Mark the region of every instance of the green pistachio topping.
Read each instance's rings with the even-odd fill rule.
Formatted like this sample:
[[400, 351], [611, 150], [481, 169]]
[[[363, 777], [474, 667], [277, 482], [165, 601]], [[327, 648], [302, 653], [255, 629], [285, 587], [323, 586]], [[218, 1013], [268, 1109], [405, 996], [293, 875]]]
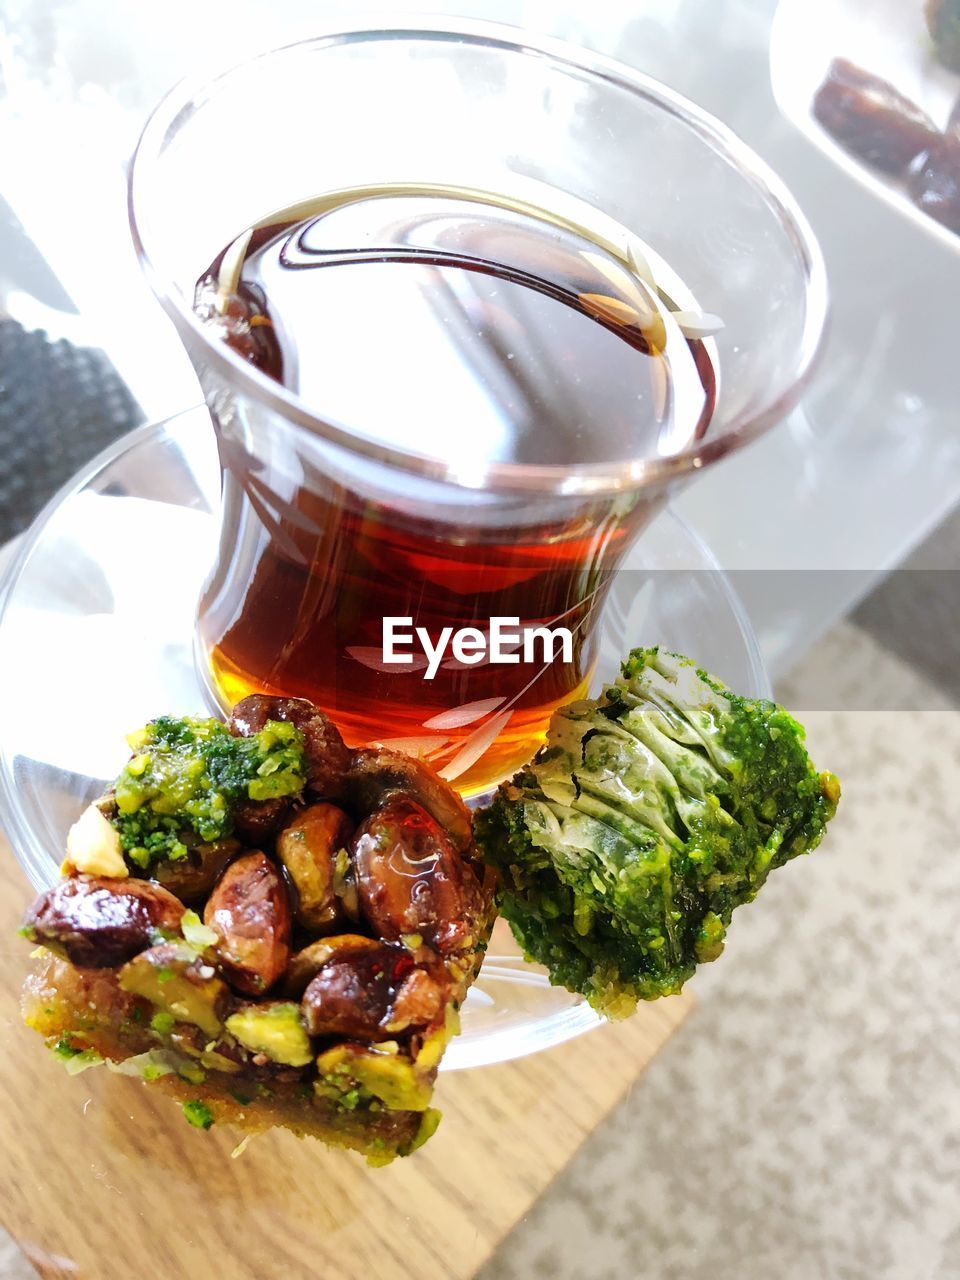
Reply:
[[213, 1125], [213, 1117], [207, 1105], [203, 1101], [193, 1100], [184, 1103], [182, 1107], [184, 1116], [189, 1124], [194, 1127], [206, 1130]]
[[128, 861], [145, 871], [158, 862], [186, 858], [191, 835], [204, 844], [225, 838], [232, 832], [237, 805], [246, 800], [259, 801], [296, 794], [304, 787], [307, 769], [302, 733], [292, 724], [270, 720], [261, 731], [248, 737], [234, 736], [221, 721], [211, 718], [176, 718], [167, 716], [158, 718], [127, 738], [134, 755], [116, 780], [114, 792], [116, 811], [110, 816]]
[[614, 1018], [632, 1012], [637, 1002], [678, 992], [698, 965], [719, 956], [735, 908], [754, 899], [772, 870], [817, 847], [837, 806], [840, 785], [832, 774], [817, 771], [806, 752], [803, 728], [777, 703], [738, 696], [687, 659], [658, 648], [634, 650], [623, 665], [621, 677], [596, 699], [568, 704], [553, 715], [546, 745], [476, 818], [477, 841], [486, 858], [501, 870], [500, 907], [527, 955], [547, 966], [553, 982], [583, 993], [598, 1010]]

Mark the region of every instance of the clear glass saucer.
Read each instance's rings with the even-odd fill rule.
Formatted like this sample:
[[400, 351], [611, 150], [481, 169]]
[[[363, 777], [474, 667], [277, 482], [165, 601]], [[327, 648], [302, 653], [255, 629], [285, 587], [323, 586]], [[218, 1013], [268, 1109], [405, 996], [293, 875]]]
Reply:
[[[0, 816], [19, 861], [35, 890], [55, 881], [69, 825], [126, 760], [125, 733], [161, 712], [196, 713], [206, 707], [193, 656], [193, 624], [199, 589], [215, 550], [220, 479], [207, 410], [200, 406], [124, 436], [92, 462], [50, 502], [23, 539], [0, 584]], [[768, 697], [769, 686], [755, 638], [729, 582], [697, 535], [667, 508], [645, 532], [614, 585], [605, 608], [596, 684], [613, 677], [622, 656], [635, 645], [659, 643], [689, 654], [741, 692]], [[508, 929], [501, 920], [463, 1014], [463, 1033], [450, 1047], [443, 1067], [455, 1069], [509, 1060], [558, 1044], [599, 1024], [596, 1016], [580, 998], [550, 986], [543, 971], [524, 962]]]

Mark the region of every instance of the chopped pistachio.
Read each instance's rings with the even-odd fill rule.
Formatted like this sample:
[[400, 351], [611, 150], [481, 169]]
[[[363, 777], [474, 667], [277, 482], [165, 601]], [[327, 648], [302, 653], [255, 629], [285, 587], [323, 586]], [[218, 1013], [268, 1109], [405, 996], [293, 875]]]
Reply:
[[182, 1110], [185, 1118], [191, 1126], [206, 1130], [210, 1128], [214, 1122], [213, 1117], [207, 1105], [203, 1101], [194, 1100], [183, 1103]]

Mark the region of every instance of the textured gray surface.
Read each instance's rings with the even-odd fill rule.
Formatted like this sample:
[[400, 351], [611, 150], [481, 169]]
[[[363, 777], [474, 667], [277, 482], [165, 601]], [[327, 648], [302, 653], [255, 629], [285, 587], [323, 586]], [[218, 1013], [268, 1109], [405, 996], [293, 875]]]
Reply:
[[854, 612], [852, 620], [907, 663], [925, 673], [928, 679], [960, 705], [960, 668], [957, 639], [960, 634], [960, 516], [959, 512], [948, 520]]
[[114, 439], [143, 420], [131, 394], [101, 351], [77, 346], [64, 340], [51, 341], [44, 332], [29, 332], [12, 320], [0, 320], [0, 544], [24, 530], [43, 505], [79, 468]]
[[844, 706], [847, 682], [869, 672], [883, 711], [815, 711], [808, 716], [810, 747], [819, 764], [836, 769], [844, 784], [843, 808], [824, 848], [775, 874], [756, 904], [735, 920], [725, 957], [693, 983], [702, 1003], [621, 1106], [597, 1132], [481, 1274], [481, 1280], [581, 1280], [896, 1280], [953, 1280], [960, 1275], [960, 1019], [957, 1002], [956, 921], [960, 912], [960, 874], [956, 859], [960, 765], [960, 711], [861, 631], [845, 625], [818, 647], [780, 692], [791, 705]]

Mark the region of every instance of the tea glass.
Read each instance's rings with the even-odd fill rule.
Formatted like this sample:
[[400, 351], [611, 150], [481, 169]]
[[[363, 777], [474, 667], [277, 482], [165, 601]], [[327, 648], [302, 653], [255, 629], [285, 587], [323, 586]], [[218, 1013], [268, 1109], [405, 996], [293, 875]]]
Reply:
[[[534, 753], [553, 707], [585, 690], [597, 651], [599, 606], [626, 551], [680, 483], [773, 426], [795, 403], [810, 372], [826, 318], [827, 294], [822, 257], [807, 222], [777, 177], [727, 129], [665, 86], [599, 55], [491, 23], [442, 21], [328, 33], [262, 54], [211, 79], [181, 84], [156, 108], [141, 137], [130, 174], [130, 221], [139, 258], [197, 371], [216, 431], [222, 476], [222, 538], [197, 613], [197, 662], [212, 703], [223, 709], [250, 690], [315, 697], [353, 742], [379, 741], [430, 759], [465, 795], [481, 794]], [[714, 338], [721, 386], [706, 438], [680, 449], [567, 467], [488, 461], [459, 430], [453, 402], [448, 437], [425, 452], [299, 398], [243, 360], [199, 322], [192, 309], [194, 283], [221, 248], [268, 214], [324, 192], [374, 183], [421, 182], [508, 191], [532, 179], [586, 203], [653, 247], [724, 327]], [[421, 662], [392, 667], [382, 660], [382, 618], [387, 615], [414, 619], [431, 593], [444, 599], [429, 618], [482, 630], [492, 616], [572, 621], [576, 639], [570, 662], [448, 663], [428, 682]], [[549, 608], [528, 597], [546, 558], [556, 586], [559, 557], [567, 556]], [[356, 378], [378, 377], [374, 342]]]

